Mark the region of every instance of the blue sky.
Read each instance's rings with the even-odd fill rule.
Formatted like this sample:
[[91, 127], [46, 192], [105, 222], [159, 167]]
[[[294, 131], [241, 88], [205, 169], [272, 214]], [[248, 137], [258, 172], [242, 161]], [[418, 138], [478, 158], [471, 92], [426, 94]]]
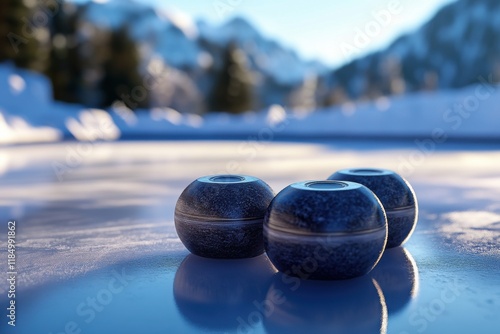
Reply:
[[[286, 46], [294, 49], [305, 59], [317, 59], [331, 66], [337, 66], [352, 58], [386, 46], [402, 33], [414, 30], [426, 21], [441, 7], [453, 0], [287, 0], [139, 0], [135, 1], [151, 4], [155, 6], [184, 12], [195, 18], [201, 18], [213, 23], [222, 23], [235, 16], [245, 17], [267, 36], [275, 38]], [[375, 13], [382, 12], [389, 15], [381, 15], [378, 21]]]

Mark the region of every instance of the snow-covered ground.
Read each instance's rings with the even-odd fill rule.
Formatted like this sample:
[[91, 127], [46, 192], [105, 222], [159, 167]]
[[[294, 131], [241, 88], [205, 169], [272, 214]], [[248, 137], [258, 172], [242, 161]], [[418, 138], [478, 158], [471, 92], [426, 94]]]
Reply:
[[135, 113], [124, 107], [111, 108], [109, 112], [56, 102], [51, 99], [51, 88], [48, 80], [41, 75], [18, 69], [3, 63], [0, 67], [0, 144], [10, 144], [32, 142], [57, 141], [67, 138], [90, 141], [97, 140], [115, 140], [121, 138], [151, 138], [164, 139], [187, 138], [231, 138], [244, 139], [253, 138], [260, 141], [266, 141], [278, 138], [290, 139], [347, 137], [394, 138], [427, 138], [438, 144], [454, 138], [500, 140], [500, 113], [498, 109], [500, 102], [500, 87], [487, 85], [488, 78], [484, 78], [485, 83], [456, 91], [428, 92], [379, 99], [373, 102], [357, 103], [347, 103], [340, 106], [314, 112], [285, 110], [279, 106], [272, 106], [268, 110], [236, 116], [222, 113], [201, 116], [181, 113], [169, 108], [156, 108]]
[[[361, 332], [400, 333], [495, 333], [499, 327], [500, 295], [498, 280], [500, 273], [500, 203], [500, 153], [493, 144], [470, 145], [445, 143], [426, 153], [410, 143], [325, 141], [317, 143], [243, 141], [191, 141], [92, 143], [74, 142], [3, 147], [0, 154], [0, 221], [17, 220], [18, 325], [12, 333], [60, 333], [72, 321], [85, 333], [177, 333], [238, 332], [241, 317], [251, 328], [244, 333], [290, 333], [291, 327], [307, 325], [312, 334], [322, 330], [364, 328]], [[414, 234], [404, 248], [391, 252], [386, 264], [374, 273], [378, 294], [355, 293], [339, 305], [316, 294], [310, 299], [300, 291], [315, 288], [305, 283], [299, 287], [297, 297], [284, 290], [288, 299], [264, 317], [257, 307], [275, 287], [268, 281], [245, 274], [245, 268], [264, 268], [267, 262], [265, 257], [248, 263], [234, 262], [225, 269], [203, 260], [187, 259], [200, 263], [194, 267], [181, 263], [188, 253], [177, 237], [173, 222], [174, 205], [181, 191], [195, 178], [205, 174], [226, 173], [244, 173], [261, 177], [277, 192], [292, 182], [309, 179], [324, 179], [337, 169], [362, 166], [385, 167], [401, 172], [413, 185], [419, 198], [420, 218]], [[89, 300], [101, 300], [93, 318]], [[6, 280], [1, 279], [0, 302], [5, 300]], [[225, 276], [233, 265], [244, 271]], [[346, 294], [331, 285], [329, 294]], [[1, 223], [0, 234], [6, 236], [6, 224]]]

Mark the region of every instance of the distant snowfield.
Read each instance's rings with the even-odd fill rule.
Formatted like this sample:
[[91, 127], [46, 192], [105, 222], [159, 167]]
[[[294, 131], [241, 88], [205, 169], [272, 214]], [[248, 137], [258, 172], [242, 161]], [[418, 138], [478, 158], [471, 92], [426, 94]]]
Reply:
[[437, 92], [425, 92], [403, 96], [378, 98], [375, 102], [349, 103], [323, 110], [309, 111], [285, 110], [279, 106], [273, 106], [266, 110], [236, 116], [222, 113], [210, 114], [203, 117], [191, 114], [181, 114], [170, 108], [155, 108], [134, 113], [124, 107], [112, 108], [109, 112], [96, 109], [87, 109], [77, 105], [66, 104], [52, 101], [50, 84], [46, 78], [38, 74], [16, 69], [8, 64], [1, 64], [0, 69], [0, 144], [12, 144], [32, 142], [55, 142], [66, 138], [86, 141], [140, 138], [174, 139], [179, 138], [212, 138], [253, 139], [267, 141], [279, 138], [290, 139], [350, 137], [429, 139], [435, 144], [441, 144], [451, 139], [469, 139], [500, 140], [499, 86], [488, 86], [488, 78], [481, 79], [482, 84], [455, 91]]

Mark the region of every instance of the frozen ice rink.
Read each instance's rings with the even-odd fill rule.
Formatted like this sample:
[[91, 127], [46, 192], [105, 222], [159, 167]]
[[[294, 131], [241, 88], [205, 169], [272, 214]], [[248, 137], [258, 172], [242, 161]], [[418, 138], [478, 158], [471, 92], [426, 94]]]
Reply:
[[[500, 327], [500, 153], [496, 144], [429, 144], [357, 141], [307, 142], [210, 141], [171, 141], [167, 142], [73, 143], [4, 147], [0, 151], [0, 239], [5, 246], [8, 220], [16, 220], [17, 268], [17, 316], [15, 329], [8, 326], [5, 315], [1, 315], [1, 333], [279, 333], [292, 333], [307, 328], [309, 333], [351, 332], [362, 333], [496, 333]], [[327, 178], [333, 171], [350, 167], [377, 167], [393, 169], [408, 178], [419, 198], [420, 216], [416, 230], [404, 248], [390, 250], [369, 277], [346, 283], [301, 283], [295, 293], [276, 283], [275, 273], [265, 257], [217, 263], [191, 256], [178, 239], [174, 228], [173, 213], [177, 197], [192, 180], [202, 175], [222, 173], [241, 173], [261, 177], [277, 192], [292, 182]], [[7, 300], [6, 270], [2, 269], [0, 297], [4, 314]], [[276, 291], [281, 292], [281, 300], [272, 299]]]

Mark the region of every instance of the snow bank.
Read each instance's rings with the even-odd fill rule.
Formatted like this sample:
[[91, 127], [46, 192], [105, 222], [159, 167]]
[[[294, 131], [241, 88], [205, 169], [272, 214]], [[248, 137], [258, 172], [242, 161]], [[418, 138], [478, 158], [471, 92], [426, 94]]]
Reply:
[[5, 144], [29, 142], [39, 142], [56, 141], [62, 138], [61, 132], [56, 128], [45, 126], [40, 126], [45, 123], [51, 103], [51, 87], [48, 81], [44, 76], [34, 73], [17, 69], [12, 64], [2, 64], [0, 67], [0, 144]]
[[286, 111], [279, 106], [272, 106], [268, 110], [237, 115], [218, 113], [209, 114], [204, 117], [197, 115], [181, 114], [171, 108], [155, 108], [134, 113], [125, 107], [118, 104], [107, 112], [96, 109], [86, 109], [80, 106], [52, 101], [50, 82], [42, 75], [18, 69], [9, 64], [0, 64], [0, 144], [31, 142], [56, 141], [66, 138], [74, 138], [78, 140], [115, 140], [121, 138], [151, 138], [164, 139], [187, 138], [220, 138], [243, 139], [252, 138], [267, 140], [279, 138], [294, 139], [348, 137], [387, 138], [430, 138], [439, 143], [451, 139], [481, 139], [500, 140], [500, 113], [496, 110], [500, 102], [500, 87], [482, 84], [455, 91], [425, 92], [389, 98], [383, 97], [373, 102], [351, 103], [312, 112], [298, 111]]
[[267, 110], [256, 113], [248, 113], [241, 115], [232, 115], [221, 113], [209, 114], [202, 118], [196, 115], [182, 115], [171, 109], [159, 108], [137, 114], [132, 123], [123, 121], [120, 112], [114, 112], [114, 117], [124, 137], [191, 138], [240, 138], [257, 137], [262, 140], [280, 138], [293, 139], [347, 137], [386, 138], [430, 138], [439, 143], [451, 139], [500, 140], [500, 114], [496, 106], [500, 105], [500, 90], [497, 86], [478, 85], [455, 91], [425, 92], [390, 98], [384, 97], [372, 102], [358, 103], [346, 103], [342, 105], [312, 112], [286, 111], [279, 106], [272, 106]]
[[21, 118], [17, 117], [11, 117], [11, 123], [8, 125], [0, 110], [0, 144], [25, 143], [58, 141], [61, 137], [60, 132], [55, 129], [48, 127], [33, 128]]

